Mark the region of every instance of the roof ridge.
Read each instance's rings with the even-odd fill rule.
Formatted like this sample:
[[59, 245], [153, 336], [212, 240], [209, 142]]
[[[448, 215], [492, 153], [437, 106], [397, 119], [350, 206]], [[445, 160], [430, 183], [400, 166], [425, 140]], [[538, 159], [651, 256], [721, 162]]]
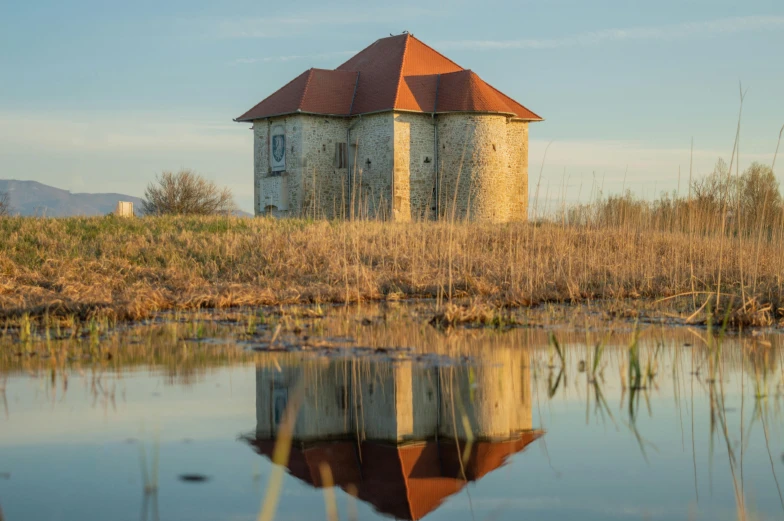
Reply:
[[466, 69], [451, 59], [435, 49], [421, 40], [420, 40], [413, 35], [409, 34], [410, 38], [414, 39], [421, 44], [451, 63], [462, 70], [466, 70]]
[[309, 87], [313, 76], [314, 68], [311, 67], [307, 72], [308, 74], [304, 88], [297, 107], [298, 111], [302, 109], [307, 93]]
[[339, 70], [345, 65], [352, 60], [361, 54], [373, 47], [377, 45], [380, 41], [392, 37], [388, 37], [384, 38], [380, 38], [376, 40], [349, 58], [334, 69], [335, 70]]
[[400, 93], [400, 88], [403, 78], [403, 72], [409, 45], [408, 46], [410, 39], [414, 37], [409, 33], [405, 33], [405, 40], [404, 47], [400, 64], [397, 76], [397, 84], [395, 90], [395, 96], [393, 102], [392, 108], [396, 107], [398, 102], [398, 98]]

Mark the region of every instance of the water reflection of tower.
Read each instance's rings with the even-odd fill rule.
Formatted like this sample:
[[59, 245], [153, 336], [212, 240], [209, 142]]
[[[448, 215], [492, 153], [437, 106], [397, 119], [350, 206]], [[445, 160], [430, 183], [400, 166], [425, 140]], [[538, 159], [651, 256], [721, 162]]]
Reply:
[[381, 512], [405, 519], [419, 519], [437, 507], [448, 496], [504, 464], [511, 455], [521, 451], [543, 433], [532, 429], [531, 389], [528, 353], [521, 349], [495, 348], [475, 357], [469, 365], [426, 365], [413, 360], [385, 361], [364, 359], [350, 360], [316, 360], [285, 368], [257, 368], [257, 430], [251, 442], [259, 452], [268, 456], [272, 454], [276, 432], [291, 393], [300, 382], [304, 383], [304, 395], [293, 433], [294, 442], [288, 468], [292, 475], [314, 486], [321, 486], [319, 466], [324, 463], [330, 464], [336, 485], [355, 490], [359, 498], [372, 504]]

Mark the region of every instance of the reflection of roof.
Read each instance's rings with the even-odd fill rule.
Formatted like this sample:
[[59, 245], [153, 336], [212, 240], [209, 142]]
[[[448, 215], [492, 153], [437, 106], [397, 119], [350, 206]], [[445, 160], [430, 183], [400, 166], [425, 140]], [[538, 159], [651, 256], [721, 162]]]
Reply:
[[[288, 468], [292, 475], [315, 487], [323, 487], [319, 468], [322, 463], [328, 464], [333, 474], [334, 484], [347, 491], [354, 486], [358, 498], [371, 504], [379, 511], [400, 519], [418, 520], [437, 508], [446, 498], [462, 489], [467, 482], [477, 480], [505, 464], [509, 456], [519, 452], [542, 435], [542, 431], [528, 431], [508, 441], [492, 442], [474, 442], [467, 458], [461, 467], [461, 456], [465, 449], [465, 442], [443, 441], [429, 441], [397, 446], [383, 443], [350, 441], [324, 442], [304, 447], [292, 447]], [[275, 444], [274, 440], [250, 440], [257, 452], [271, 458]]]
[[464, 69], [408, 33], [378, 40], [334, 70], [312, 69], [305, 72], [239, 117], [236, 121], [246, 121], [299, 112], [316, 114], [345, 116], [393, 110], [399, 110], [430, 113], [453, 112], [473, 112], [506, 114], [522, 120], [539, 121], [540, 117], [480, 79], [475, 73]]

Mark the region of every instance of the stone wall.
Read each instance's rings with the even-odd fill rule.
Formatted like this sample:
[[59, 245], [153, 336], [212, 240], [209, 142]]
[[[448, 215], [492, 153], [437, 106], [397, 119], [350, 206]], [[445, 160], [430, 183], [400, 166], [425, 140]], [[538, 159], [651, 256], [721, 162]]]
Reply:
[[528, 209], [528, 122], [518, 121], [512, 121], [507, 126], [507, 138], [510, 161], [509, 166], [511, 173], [512, 185], [510, 186], [511, 206], [510, 220], [519, 221], [527, 221]]
[[[520, 212], [518, 190], [521, 186], [523, 174], [519, 169], [523, 152], [518, 143], [508, 140], [510, 126], [519, 124], [502, 115], [459, 114], [440, 114], [438, 120], [440, 203], [441, 215], [451, 219], [453, 215], [458, 219], [498, 222], [524, 219]], [[511, 135], [516, 138], [519, 133], [516, 128]]]
[[[393, 219], [399, 221], [419, 220], [434, 217], [437, 207], [439, 217], [499, 222], [527, 219], [528, 194], [528, 124], [499, 115], [454, 113], [437, 115], [387, 112], [349, 119], [301, 114], [258, 121], [254, 124], [255, 203], [257, 215], [266, 213], [271, 204], [276, 205], [272, 215], [283, 217], [343, 218], [347, 217]], [[283, 125], [286, 137], [286, 170], [281, 173], [270, 171], [270, 134], [275, 125]], [[346, 143], [347, 167], [339, 168], [337, 147]], [[435, 200], [436, 167], [438, 171], [438, 205]]]
[[388, 112], [362, 116], [351, 120], [349, 150], [350, 166], [350, 192], [353, 204], [353, 216], [361, 218], [392, 219], [392, 205], [394, 158], [394, 113]]
[[472, 437], [476, 439], [506, 439], [516, 433], [533, 430], [532, 413], [530, 362], [526, 352], [516, 348], [500, 347], [482, 354], [478, 367], [439, 368], [441, 385], [447, 396], [459, 397], [469, 403], [461, 406], [452, 399], [442, 399], [440, 409], [441, 419], [439, 433], [448, 438], [466, 439]]
[[389, 362], [374, 360], [314, 360], [293, 366], [287, 365], [277, 368], [259, 366], [256, 371], [256, 435], [263, 439], [274, 439], [289, 402], [299, 397], [299, 406], [293, 434], [295, 440], [304, 442], [331, 439], [362, 439], [398, 443], [408, 440], [425, 440], [440, 436], [465, 440], [506, 439], [522, 431], [532, 431], [532, 394], [529, 353], [518, 348], [505, 347], [485, 351], [476, 356], [471, 366], [431, 366], [408, 360]]
[[[303, 128], [307, 120], [307, 116], [301, 115], [293, 115], [254, 121], [254, 195], [256, 215], [265, 215], [270, 202], [283, 201], [288, 205], [286, 210], [277, 205], [270, 213], [279, 217], [298, 216], [302, 207]], [[286, 139], [286, 169], [282, 172], [272, 172], [270, 162], [270, 147], [271, 131], [277, 125], [283, 126]], [[286, 191], [282, 194], [269, 194], [269, 188]], [[264, 178], [279, 177], [274, 183], [265, 182]], [[267, 194], [262, 188], [267, 187]]]
[[303, 121], [303, 152], [304, 156], [302, 164], [303, 178], [303, 196], [300, 214], [304, 216], [332, 219], [345, 217], [348, 198], [348, 167], [338, 168], [337, 146], [347, 143], [347, 132], [350, 121], [345, 118], [314, 116], [310, 116]]
[[395, 155], [394, 174], [395, 220], [407, 221], [430, 218], [434, 207], [435, 169], [436, 162], [434, 146], [435, 137], [434, 120], [430, 114], [396, 113], [394, 126], [395, 138], [394, 151]]

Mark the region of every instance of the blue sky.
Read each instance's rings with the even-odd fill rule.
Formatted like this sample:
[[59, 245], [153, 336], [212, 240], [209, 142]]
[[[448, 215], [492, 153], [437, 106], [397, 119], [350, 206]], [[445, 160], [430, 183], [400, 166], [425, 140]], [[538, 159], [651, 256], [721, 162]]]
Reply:
[[532, 196], [549, 142], [540, 189], [540, 199], [587, 200], [592, 186], [603, 185], [605, 192], [616, 192], [625, 187], [647, 197], [679, 186], [685, 191], [688, 176], [690, 143], [693, 136], [695, 175], [707, 173], [719, 157], [730, 158], [739, 108], [739, 80], [748, 91], [744, 106], [740, 150], [742, 167], [754, 159], [770, 163], [784, 118], [784, 2], [773, 0], [739, 2], [726, 0], [596, 1], [549, 1], [357, 2], [179, 1], [160, 2], [72, 1], [3, 2], [0, 13], [0, 178], [32, 179], [74, 191], [114, 191], [138, 196], [160, 170], [189, 167], [232, 189], [243, 209], [252, 209], [252, 141], [248, 126], [231, 120], [309, 67], [334, 68], [376, 39], [407, 30], [547, 119], [531, 127], [530, 172]]

